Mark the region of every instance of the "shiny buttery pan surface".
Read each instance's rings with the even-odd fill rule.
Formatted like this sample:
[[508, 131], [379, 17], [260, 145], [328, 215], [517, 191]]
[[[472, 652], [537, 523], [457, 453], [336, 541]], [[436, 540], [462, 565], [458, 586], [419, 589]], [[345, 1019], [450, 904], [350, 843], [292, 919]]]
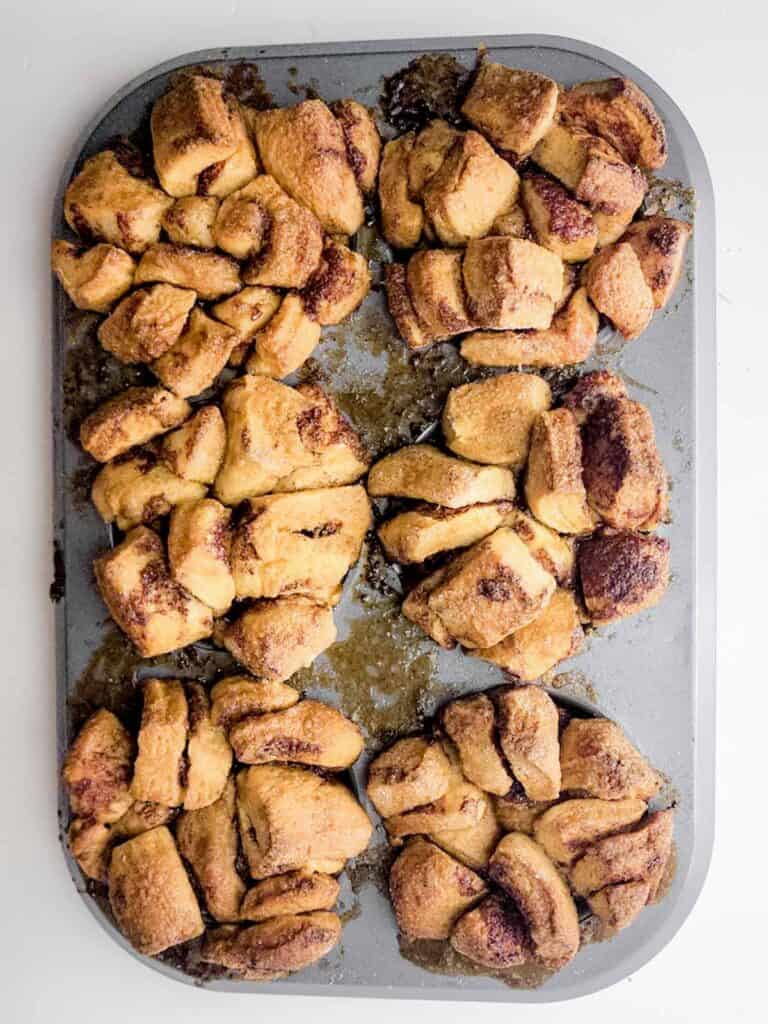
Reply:
[[[447, 976], [423, 969], [400, 956], [393, 916], [382, 883], [387, 847], [380, 825], [367, 855], [349, 869], [342, 891], [343, 941], [325, 960], [289, 979], [265, 984], [217, 979], [201, 983], [223, 990], [540, 1003], [571, 998], [608, 986], [634, 972], [666, 944], [687, 916], [701, 889], [709, 861], [713, 829], [715, 638], [715, 410], [714, 215], [712, 190], [704, 157], [692, 130], [672, 100], [641, 71], [611, 53], [574, 40], [544, 36], [503, 37], [234, 48], [187, 54], [148, 71], [113, 97], [82, 135], [64, 172], [55, 205], [54, 236], [61, 233], [61, 196], [79, 159], [146, 124], [151, 103], [164, 91], [169, 74], [185, 65], [223, 64], [244, 88], [268, 90], [276, 104], [287, 105], [316, 92], [328, 101], [348, 95], [372, 107], [379, 102], [382, 80], [425, 51], [450, 53], [469, 68], [482, 42], [493, 60], [542, 72], [566, 84], [617, 74], [630, 76], [648, 93], [666, 124], [670, 151], [663, 177], [695, 190], [696, 205], [669, 208], [695, 220], [685, 277], [669, 309], [655, 318], [640, 341], [621, 346], [611, 331], [601, 333], [596, 354], [582, 369], [601, 366], [618, 371], [653, 415], [659, 447], [670, 475], [672, 523], [663, 531], [672, 543], [672, 585], [661, 608], [600, 631], [557, 681], [559, 698], [617, 719], [648, 759], [675, 784], [677, 869], [669, 895], [613, 941], [584, 947], [578, 958], [539, 989], [513, 989], [488, 976]], [[70, 437], [78, 403], [110, 394], [129, 381], [110, 377], [103, 364], [88, 361], [89, 315], [71, 318], [63, 291], [56, 288], [54, 302], [55, 531], [58, 668], [58, 732], [60, 760], [85, 712], [98, 702], [126, 711], [125, 696], [135, 678], [163, 673], [210, 679], [227, 667], [227, 658], [205, 647], [144, 663], [117, 636], [94, 587], [89, 564], [110, 541], [87, 497], [87, 459]], [[368, 749], [353, 770], [353, 784], [362, 801], [367, 760], [392, 734], [416, 730], [421, 717], [455, 694], [488, 688], [502, 681], [496, 667], [429, 644], [396, 613], [398, 580], [366, 552], [348, 580], [337, 614], [339, 641], [299, 680], [308, 693], [339, 705], [367, 731]], [[463, 381], [461, 362], [448, 345], [438, 347], [447, 354], [422, 357], [414, 375], [386, 311], [383, 290], [373, 290], [357, 313], [337, 328], [327, 329], [312, 367], [378, 455], [425, 432], [437, 418], [445, 389]], [[371, 258], [374, 275], [386, 249], [363, 227], [355, 246]], [[83, 891], [85, 902], [117, 942], [132, 952], [95, 898]], [[177, 959], [146, 964], [181, 981], [196, 981]], [[656, 194], [686, 203], [691, 194], [662, 184]], [[241, 63], [256, 64], [261, 80], [245, 77]], [[81, 874], [70, 860], [72, 876], [81, 887]], [[61, 818], [66, 819], [66, 797], [61, 795]]]

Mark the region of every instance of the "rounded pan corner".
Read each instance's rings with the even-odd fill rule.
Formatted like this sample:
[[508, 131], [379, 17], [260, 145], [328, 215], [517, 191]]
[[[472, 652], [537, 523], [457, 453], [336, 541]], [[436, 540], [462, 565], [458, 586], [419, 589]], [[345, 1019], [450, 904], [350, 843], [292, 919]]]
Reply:
[[147, 957], [137, 952], [130, 944], [100, 906], [83, 881], [83, 875], [67, 847], [65, 832], [61, 832], [59, 839], [61, 852], [76, 891], [88, 911], [111, 941], [126, 953], [145, 967], [158, 973], [171, 980], [184, 984], [196, 984], [196, 979], [182, 971], [153, 957]]

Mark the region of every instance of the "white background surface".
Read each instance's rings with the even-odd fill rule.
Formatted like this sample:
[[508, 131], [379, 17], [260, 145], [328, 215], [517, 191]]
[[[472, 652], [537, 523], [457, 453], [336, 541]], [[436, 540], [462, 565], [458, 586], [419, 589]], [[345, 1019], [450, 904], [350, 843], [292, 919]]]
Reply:
[[[0, 910], [0, 1020], [7, 1022], [88, 1022], [237, 1020], [269, 1013], [292, 1023], [303, 1016], [378, 1022], [391, 1015], [425, 1024], [451, 1017], [558, 1022], [764, 1020], [766, 906], [764, 783], [768, 722], [764, 653], [766, 634], [766, 531], [768, 422], [766, 308], [766, 61], [766, 15], [758, 0], [652, 2], [641, 5], [593, 0], [555, 4], [389, 0], [385, 4], [293, 1], [262, 3], [132, 0], [110, 5], [109, 0], [4, 0], [0, 3], [1, 217], [3, 241], [0, 280], [0, 410], [3, 496], [0, 500], [0, 618], [5, 665], [0, 708]], [[718, 219], [720, 491], [720, 593], [717, 841], [709, 878], [699, 904], [670, 946], [639, 973], [609, 990], [567, 1005], [511, 1007], [218, 995], [182, 986], [153, 973], [109, 942], [75, 893], [56, 844], [53, 622], [46, 594], [50, 578], [49, 280], [47, 254], [50, 204], [61, 165], [81, 128], [116, 88], [155, 63], [185, 51], [221, 45], [517, 32], [569, 35], [607, 47], [639, 65], [675, 98], [700, 137], [715, 183]]]

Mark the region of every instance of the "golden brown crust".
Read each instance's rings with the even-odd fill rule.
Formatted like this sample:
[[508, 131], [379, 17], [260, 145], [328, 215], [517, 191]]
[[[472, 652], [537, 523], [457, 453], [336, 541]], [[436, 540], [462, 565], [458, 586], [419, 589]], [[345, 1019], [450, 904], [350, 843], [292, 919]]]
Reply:
[[442, 727], [458, 749], [462, 770], [467, 779], [487, 792], [503, 796], [514, 785], [497, 748], [498, 738], [493, 704], [487, 696], [481, 694], [450, 702], [443, 710], [441, 718]]
[[530, 957], [530, 942], [524, 920], [512, 903], [496, 895], [491, 895], [484, 899], [479, 905], [462, 916], [451, 931], [450, 940], [452, 947], [460, 954], [473, 962], [492, 969], [499, 970], [525, 963]]
[[580, 544], [578, 559], [579, 574], [588, 615], [595, 625], [603, 625], [629, 616], [654, 606], [662, 599], [668, 587], [670, 570], [670, 546], [668, 540], [656, 536], [628, 531], [605, 531]]
[[348, 570], [358, 558], [365, 535], [371, 524], [370, 506], [364, 487], [356, 485], [283, 494], [274, 494], [248, 500], [240, 515], [232, 546], [232, 568], [238, 597], [269, 598], [292, 593], [328, 602]]
[[291, 196], [312, 211], [328, 233], [354, 234], [362, 224], [364, 219], [362, 198], [348, 157], [344, 134], [340, 124], [322, 100], [307, 100], [291, 108], [275, 109], [260, 112], [253, 118], [259, 153], [265, 168]]
[[[412, 255], [406, 267], [406, 285], [409, 301], [420, 329], [431, 342], [449, 338], [472, 327], [466, 307], [462, 271], [462, 254], [445, 250], [423, 250]], [[396, 282], [393, 300], [390, 304], [399, 327], [403, 314], [398, 308]], [[407, 328], [402, 332], [408, 341]]]
[[487, 813], [492, 813], [487, 796], [475, 785], [466, 781], [458, 766], [451, 765], [449, 773], [449, 785], [445, 793], [437, 799], [385, 819], [385, 826], [391, 841], [397, 842], [408, 836], [420, 834], [429, 834], [471, 830], [479, 824]]
[[183, 685], [178, 679], [147, 679], [142, 688], [143, 705], [141, 726], [138, 737], [138, 753], [135, 762], [131, 793], [134, 800], [152, 802], [172, 807], [182, 805], [186, 787], [188, 763], [186, 756], [186, 749], [189, 732], [189, 719], [188, 706]]
[[402, 563], [422, 562], [436, 553], [470, 545], [486, 536], [502, 525], [507, 525], [506, 520], [514, 507], [510, 501], [497, 501], [451, 509], [423, 504], [402, 513], [383, 523], [377, 530], [379, 539], [389, 558]]
[[84, 449], [99, 462], [108, 462], [137, 445], [143, 444], [160, 434], [180, 424], [189, 415], [190, 407], [187, 402], [161, 387], [129, 388], [103, 403], [82, 422], [80, 430], [80, 441]]
[[429, 444], [418, 444], [404, 447], [380, 460], [371, 468], [367, 483], [368, 493], [372, 496], [394, 496], [418, 499], [455, 509], [474, 504], [514, 497], [514, 476], [507, 468], [482, 466], [444, 454]]
[[201, 173], [224, 161], [234, 153], [241, 140], [238, 130], [239, 111], [224, 93], [223, 83], [219, 79], [202, 75], [186, 75], [154, 104], [151, 117], [154, 162], [162, 187], [172, 196], [194, 195], [199, 190]]
[[300, 293], [291, 292], [284, 297], [279, 308], [264, 326], [253, 336], [254, 348], [246, 364], [247, 373], [267, 376], [279, 379], [287, 376], [303, 365], [318, 344], [321, 334], [321, 325], [308, 314], [305, 301]]
[[185, 682], [185, 693], [187, 698], [189, 719], [189, 734], [186, 752], [186, 770], [183, 802], [185, 810], [196, 810], [207, 806], [219, 799], [226, 785], [233, 759], [232, 750], [222, 727], [212, 721], [210, 703], [207, 692], [201, 683]]
[[527, 219], [525, 211], [520, 203], [516, 203], [506, 212], [499, 215], [494, 222], [489, 233], [493, 235], [507, 235], [512, 237], [532, 240], [532, 231]]
[[597, 518], [588, 505], [582, 470], [582, 442], [574, 414], [567, 407], [540, 413], [533, 426], [525, 484], [526, 500], [534, 516], [549, 527], [562, 533], [577, 534], [589, 532], [595, 528]]
[[407, 269], [405, 265], [397, 263], [390, 263], [385, 266], [385, 277], [388, 309], [395, 322], [398, 333], [410, 350], [415, 351], [429, 347], [435, 340], [418, 317], [407, 287]]
[[396, 248], [414, 248], [420, 240], [424, 223], [424, 215], [421, 205], [410, 198], [408, 180], [408, 168], [416, 137], [412, 131], [384, 144], [379, 174], [379, 196], [382, 232], [387, 242]]
[[559, 257], [533, 242], [507, 236], [471, 240], [467, 245], [462, 269], [470, 317], [477, 326], [495, 329], [549, 328], [563, 287], [563, 264]]
[[462, 245], [472, 238], [480, 238], [487, 234], [498, 215], [507, 211], [516, 201], [519, 188], [519, 177], [513, 167], [495, 153], [492, 148], [478, 132], [469, 131], [458, 134], [442, 163], [423, 188], [422, 195], [425, 214], [438, 237], [444, 244], [454, 246]]
[[128, 635], [143, 657], [151, 657], [180, 648], [210, 635], [213, 629], [213, 617], [210, 609], [186, 593], [170, 577], [162, 542], [158, 535], [146, 527], [137, 527], [115, 548], [96, 559], [94, 569], [100, 593], [114, 621]]
[[165, 214], [162, 224], [170, 242], [185, 246], [193, 246], [204, 249], [213, 249], [216, 245], [213, 235], [213, 227], [219, 208], [219, 199], [213, 196], [190, 195], [178, 198]]
[[521, 365], [543, 368], [572, 365], [585, 361], [595, 348], [599, 323], [598, 314], [588, 300], [586, 289], [578, 288], [567, 303], [554, 317], [549, 329], [524, 331], [475, 332], [462, 340], [460, 352], [463, 358], [475, 365], [498, 367]]
[[165, 435], [159, 446], [159, 456], [171, 472], [183, 479], [211, 485], [223, 460], [226, 443], [226, 431], [223, 418], [217, 405], [208, 405], [202, 407], [179, 428]]
[[578, 951], [580, 940], [577, 910], [567, 887], [554, 866], [539, 845], [525, 835], [513, 833], [503, 838], [491, 860], [490, 876], [515, 902], [527, 924], [535, 958], [546, 965], [557, 968], [569, 962]]
[[88, 718], [67, 751], [62, 770], [62, 777], [68, 793], [70, 808], [74, 816], [100, 823], [113, 823], [125, 813], [132, 801], [129, 789], [133, 765], [134, 743], [130, 735], [116, 716], [102, 707]]
[[138, 289], [121, 301], [109, 317], [99, 326], [98, 337], [103, 347], [123, 363], [148, 362], [162, 355], [176, 342], [184, 329], [191, 309], [195, 304], [197, 296], [194, 291], [165, 284], [159, 284], [146, 288]]
[[484, 805], [484, 810], [479, 820], [463, 828], [455, 829], [432, 829], [426, 836], [443, 850], [473, 870], [486, 871], [491, 856], [503, 833], [498, 823], [489, 797], [482, 796], [481, 801]]
[[170, 947], [197, 937], [203, 933], [204, 926], [197, 901], [171, 834], [166, 827], [161, 826], [144, 833], [116, 847], [111, 856], [108, 881], [110, 904], [119, 927], [137, 951], [145, 955], [155, 955]]
[[317, 656], [336, 640], [336, 630], [331, 609], [301, 597], [288, 596], [252, 604], [239, 618], [223, 627], [219, 637], [223, 646], [255, 676], [268, 680], [280, 682], [288, 679], [301, 668], [308, 667]]
[[340, 891], [340, 885], [336, 879], [326, 874], [298, 870], [263, 880], [250, 888], [244, 897], [240, 911], [240, 920], [259, 922], [277, 917], [333, 909]]
[[135, 274], [134, 283], [163, 282], [194, 290], [202, 300], [214, 300], [237, 291], [242, 287], [239, 267], [236, 261], [222, 253], [205, 251], [186, 246], [164, 243], [158, 243], [150, 246], [141, 258]]
[[569, 866], [595, 841], [623, 830], [637, 823], [647, 811], [645, 801], [635, 798], [613, 800], [587, 799], [566, 800], [547, 810], [537, 818], [534, 827], [535, 838], [555, 863]]
[[590, 258], [598, 242], [598, 232], [589, 210], [571, 197], [567, 190], [544, 175], [530, 174], [523, 179], [521, 190], [521, 200], [524, 207], [536, 241], [568, 262], [580, 262]]
[[51, 250], [51, 263], [53, 271], [72, 302], [80, 309], [102, 312], [108, 312], [112, 306], [132, 286], [135, 264], [128, 252], [109, 244], [98, 244], [90, 248], [84, 248], [62, 240], [54, 240]]
[[440, 169], [453, 145], [462, 133], [440, 118], [431, 121], [417, 134], [407, 155], [407, 180], [409, 193], [415, 199], [421, 200], [426, 185]]
[[369, 766], [367, 789], [367, 795], [381, 816], [387, 818], [440, 799], [447, 791], [452, 778], [450, 764], [440, 744], [427, 742], [422, 736], [399, 740], [375, 759]]
[[326, 239], [319, 264], [302, 291], [302, 297], [307, 315], [323, 326], [338, 324], [356, 310], [370, 290], [371, 279], [367, 261], [364, 256], [351, 250], [346, 246], [332, 239]]
[[290, 708], [243, 718], [230, 728], [229, 738], [238, 760], [246, 764], [263, 764], [275, 761], [299, 763], [333, 770], [346, 769], [356, 761], [363, 748], [363, 739], [359, 728], [339, 711], [319, 701], [304, 699]]
[[600, 939], [611, 938], [633, 922], [648, 902], [650, 890], [649, 882], [643, 881], [633, 881], [607, 886], [587, 898], [588, 907], [601, 923]]
[[237, 331], [239, 341], [230, 355], [229, 365], [240, 366], [244, 362], [255, 334], [264, 327], [277, 311], [282, 301], [282, 295], [270, 288], [259, 286], [249, 286], [212, 307], [211, 314]]
[[533, 151], [533, 161], [574, 192], [576, 199], [587, 204], [592, 212], [612, 216], [624, 216], [631, 210], [633, 214], [640, 205], [647, 189], [647, 183], [640, 170], [627, 164], [613, 147], [600, 138], [574, 125], [556, 121]]
[[274, 980], [292, 972], [304, 969], [328, 954], [338, 943], [341, 937], [341, 922], [337, 915], [325, 912], [317, 912], [308, 914], [280, 916], [242, 929], [226, 926], [207, 933], [201, 956], [204, 962], [213, 963], [226, 968], [243, 978], [258, 981]]
[[672, 297], [680, 278], [684, 263], [686, 247], [693, 228], [688, 222], [661, 216], [654, 216], [641, 219], [629, 227], [622, 240], [631, 246], [637, 255], [646, 281], [653, 295], [655, 309], [663, 309]]
[[180, 397], [193, 397], [212, 385], [227, 363], [238, 340], [237, 333], [231, 328], [208, 316], [196, 307], [191, 313], [186, 327], [176, 342], [161, 356], [152, 363], [152, 372], [171, 390]]
[[68, 225], [86, 241], [105, 241], [135, 254], [143, 252], [159, 239], [163, 216], [173, 203], [172, 199], [145, 179], [135, 176], [126, 169], [112, 150], [106, 150], [86, 160], [82, 168], [69, 184], [64, 197], [64, 215]]
[[450, 391], [445, 404], [441, 422], [447, 445], [456, 454], [479, 463], [508, 465], [513, 471], [519, 471], [527, 460], [532, 428], [539, 413], [549, 409], [551, 402], [551, 391], [545, 380], [535, 374], [509, 373], [461, 386]]
[[507, 672], [524, 682], [536, 681], [562, 661], [580, 652], [584, 641], [579, 609], [573, 594], [567, 590], [558, 588], [544, 609], [532, 622], [511, 634], [493, 647], [477, 649], [474, 654], [501, 667]]
[[496, 797], [493, 802], [493, 806], [497, 821], [504, 832], [518, 832], [533, 836], [535, 823], [539, 816], [547, 809], [553, 805], [553, 801], [532, 801], [527, 799], [519, 789], [515, 789], [504, 797]]
[[558, 86], [554, 81], [536, 72], [511, 68], [489, 61], [482, 61], [462, 108], [463, 115], [498, 148], [516, 160], [530, 153], [552, 123], [557, 106]]
[[133, 801], [127, 811], [110, 828], [109, 835], [110, 843], [115, 844], [125, 839], [132, 838], [161, 825], [169, 824], [173, 819], [176, 813], [176, 809], [158, 803], [142, 801]]
[[299, 692], [284, 683], [257, 680], [245, 674], [223, 678], [213, 686], [210, 694], [212, 703], [211, 720], [227, 730], [238, 721], [246, 717], [284, 709], [293, 706], [299, 699]]
[[604, 800], [650, 800], [659, 791], [660, 777], [627, 738], [619, 726], [606, 719], [573, 719], [562, 734], [560, 755], [562, 774], [562, 791], [581, 793]]
[[579, 895], [587, 896], [609, 885], [634, 881], [644, 881], [650, 885], [649, 899], [653, 898], [670, 856], [672, 847], [673, 823], [674, 811], [664, 810], [650, 814], [642, 823], [630, 831], [603, 838], [594, 843], [572, 867], [570, 873], [571, 884]]
[[590, 299], [598, 310], [607, 317], [626, 340], [633, 340], [643, 332], [650, 322], [654, 309], [653, 293], [646, 282], [640, 262], [632, 246], [625, 242], [604, 248], [591, 259], [585, 271], [584, 282]]
[[574, 547], [570, 538], [560, 536], [557, 532], [538, 522], [530, 516], [518, 509], [513, 509], [505, 518], [504, 525], [512, 529], [524, 543], [535, 560], [563, 586], [569, 586], [572, 581], [574, 565]]
[[67, 845], [72, 856], [85, 876], [99, 882], [106, 882], [109, 864], [111, 828], [91, 818], [73, 818], [67, 831]]
[[373, 114], [368, 108], [349, 97], [330, 103], [330, 110], [341, 126], [347, 153], [348, 162], [351, 167], [360, 190], [364, 193], [370, 193], [375, 190], [381, 151], [381, 141]]
[[237, 778], [238, 805], [243, 846], [252, 877], [260, 879], [298, 869], [335, 873], [341, 870], [346, 860], [361, 853], [368, 844], [373, 829], [367, 815], [346, 786], [301, 767], [269, 764], [254, 766], [240, 772]]
[[583, 449], [582, 459], [584, 484], [590, 504], [605, 522], [618, 529], [652, 530], [663, 520], [667, 505], [667, 477], [656, 443], [653, 423], [649, 410], [644, 406], [627, 398], [604, 399], [590, 415], [582, 429]]
[[206, 493], [205, 485], [192, 481], [188, 481], [176, 476], [160, 463], [158, 456], [154, 451], [138, 449], [120, 456], [102, 468], [92, 484], [91, 496], [94, 506], [105, 522], [115, 522], [120, 530], [126, 531], [141, 523], [153, 523], [170, 512], [178, 504], [199, 499]]
[[498, 699], [498, 725], [501, 748], [516, 779], [522, 786], [528, 799], [534, 801], [554, 800], [559, 796], [561, 785], [560, 754], [558, 739], [559, 718], [556, 705], [544, 691], [534, 685], [506, 690]]
[[230, 778], [221, 796], [214, 802], [198, 809], [183, 811], [176, 825], [176, 836], [179, 852], [190, 865], [203, 894], [208, 911], [219, 922], [230, 922], [240, 920], [240, 906], [247, 888], [235, 868], [238, 851], [234, 781]]
[[227, 427], [227, 447], [223, 464], [215, 483], [216, 496], [226, 504], [235, 505], [246, 498], [272, 492], [294, 491], [354, 483], [366, 470], [369, 458], [359, 438], [342, 416], [333, 402], [319, 387], [306, 385], [293, 389], [265, 377], [249, 374], [234, 381], [225, 392], [222, 408]]
[[399, 930], [407, 939], [447, 939], [457, 919], [486, 893], [486, 887], [481, 878], [468, 868], [425, 840], [417, 839], [410, 842], [391, 867], [389, 882], [390, 894]]
[[468, 648], [490, 647], [534, 619], [549, 600], [555, 588], [554, 578], [541, 567], [512, 529], [502, 527], [470, 548], [416, 587], [403, 605], [403, 613], [425, 629], [437, 642], [446, 645], [457, 642]]
[[568, 120], [603, 138], [617, 149], [628, 162], [652, 170], [660, 169], [666, 161], [667, 149], [664, 125], [647, 95], [631, 79], [617, 77], [581, 83], [561, 93], [557, 111]]
[[235, 149], [227, 158], [205, 168], [198, 177], [197, 189], [199, 196], [223, 198], [246, 184], [261, 171], [261, 164], [251, 137], [247, 121], [247, 111], [233, 96], [225, 95], [226, 101], [235, 138]]

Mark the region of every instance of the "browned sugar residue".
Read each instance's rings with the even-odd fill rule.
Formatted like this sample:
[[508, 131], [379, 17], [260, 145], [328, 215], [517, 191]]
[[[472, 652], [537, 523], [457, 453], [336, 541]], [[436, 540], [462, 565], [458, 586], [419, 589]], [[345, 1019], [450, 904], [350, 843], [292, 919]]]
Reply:
[[66, 347], [62, 383], [65, 431], [72, 441], [79, 444], [79, 428], [82, 421], [95, 407], [118, 392], [131, 386], [152, 383], [153, 379], [145, 367], [129, 366], [120, 363], [104, 350], [98, 340], [96, 330], [101, 319], [97, 314], [74, 311], [67, 319]]
[[351, 623], [348, 636], [327, 649], [324, 660], [296, 674], [290, 682], [301, 690], [325, 689], [336, 694], [345, 714], [358, 724], [369, 739], [379, 744], [419, 727], [423, 719], [426, 703], [439, 685], [434, 647], [417, 627], [404, 618], [397, 607], [387, 605], [368, 609], [364, 615]]
[[227, 652], [190, 646], [169, 654], [153, 658], [143, 658], [130, 641], [116, 626], [110, 625], [106, 630], [102, 640], [91, 656], [86, 667], [76, 682], [68, 701], [69, 713], [69, 735], [73, 735], [87, 716], [100, 707], [105, 707], [120, 717], [127, 726], [138, 725], [140, 710], [137, 689], [138, 682], [161, 669], [165, 675], [177, 674], [183, 678], [194, 678], [204, 682], [210, 682], [217, 674], [236, 669], [236, 664]]
[[594, 704], [598, 702], [598, 693], [589, 679], [583, 672], [575, 670], [554, 674], [551, 679], [545, 677], [544, 682], [549, 686], [563, 692], [566, 696], [587, 700]]
[[403, 957], [421, 968], [436, 974], [456, 976], [485, 976], [495, 978], [512, 989], [530, 989], [537, 988], [552, 976], [555, 972], [537, 963], [527, 963], [502, 970], [493, 970], [474, 963], [456, 952], [448, 941], [424, 940], [409, 941], [399, 935], [399, 949]]
[[477, 378], [479, 373], [460, 358], [456, 346], [447, 343], [436, 346], [424, 353], [410, 356], [388, 313], [373, 298], [345, 323], [326, 331], [313, 355], [300, 372], [301, 380], [315, 380], [332, 391], [337, 404], [350, 419], [374, 457], [416, 440], [425, 429], [438, 422], [447, 393], [452, 388]]
[[649, 186], [639, 216], [644, 217], [659, 215], [675, 217], [694, 223], [697, 201], [695, 188], [684, 185], [681, 181], [649, 176]]
[[397, 854], [389, 845], [387, 841], [382, 837], [379, 843], [374, 839], [366, 851], [348, 862], [345, 869], [354, 893], [358, 895], [363, 888], [372, 885], [383, 895], [389, 899], [388, 875], [391, 865]]

